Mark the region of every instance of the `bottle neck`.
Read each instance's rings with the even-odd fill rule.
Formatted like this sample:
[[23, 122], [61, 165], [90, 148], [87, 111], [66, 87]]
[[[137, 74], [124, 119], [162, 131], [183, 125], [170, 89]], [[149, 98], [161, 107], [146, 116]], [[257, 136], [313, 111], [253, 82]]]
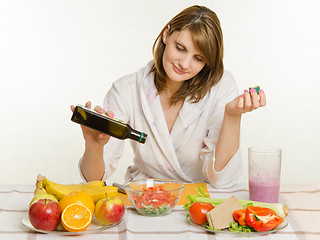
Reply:
[[140, 143], [145, 143], [147, 136], [148, 135], [142, 132], [140, 132], [134, 129], [131, 129], [130, 133], [128, 137], [129, 138], [136, 141]]

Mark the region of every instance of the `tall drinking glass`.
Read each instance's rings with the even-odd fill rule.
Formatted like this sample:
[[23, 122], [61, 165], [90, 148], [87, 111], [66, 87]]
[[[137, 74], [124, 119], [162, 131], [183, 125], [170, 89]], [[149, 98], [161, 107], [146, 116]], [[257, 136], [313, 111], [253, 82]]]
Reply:
[[279, 202], [280, 181], [281, 165], [281, 158], [282, 150], [276, 147], [262, 146], [255, 147], [248, 148], [248, 155], [249, 163], [248, 161], [249, 173], [249, 190], [250, 200], [255, 201], [266, 202], [271, 203], [275, 203]]

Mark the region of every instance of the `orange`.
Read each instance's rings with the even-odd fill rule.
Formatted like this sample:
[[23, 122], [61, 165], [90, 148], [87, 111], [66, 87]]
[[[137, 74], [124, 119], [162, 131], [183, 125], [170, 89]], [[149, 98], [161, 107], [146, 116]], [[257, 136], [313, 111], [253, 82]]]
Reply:
[[63, 226], [67, 231], [72, 232], [79, 232], [83, 231], [87, 229], [91, 223], [92, 219], [92, 215], [90, 210], [85, 206], [84, 205], [75, 203], [67, 206], [62, 213], [61, 217], [61, 221]]
[[81, 204], [85, 206], [90, 210], [92, 215], [94, 214], [94, 210], [95, 206], [94, 202], [92, 198], [89, 194], [82, 191], [74, 191], [76, 192], [72, 192], [66, 195], [60, 200], [59, 204], [62, 212], [68, 205], [76, 203]]

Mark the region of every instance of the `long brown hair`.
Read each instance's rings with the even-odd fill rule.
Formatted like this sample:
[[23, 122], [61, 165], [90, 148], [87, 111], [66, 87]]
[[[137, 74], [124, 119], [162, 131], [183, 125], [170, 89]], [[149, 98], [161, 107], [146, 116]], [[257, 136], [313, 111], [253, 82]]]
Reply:
[[189, 97], [188, 101], [195, 103], [200, 101], [208, 92], [213, 86], [219, 82], [223, 74], [224, 69], [223, 62], [223, 37], [219, 19], [215, 13], [209, 9], [203, 6], [192, 6], [185, 9], [168, 22], [155, 41], [153, 47], [153, 51], [155, 63], [151, 71], [155, 73], [155, 85], [158, 91], [159, 92], [165, 88], [166, 79], [167, 75], [163, 67], [162, 59], [165, 47], [165, 45], [162, 39], [165, 31], [168, 30], [168, 35], [171, 35], [173, 32], [178, 31], [189, 30], [193, 37], [194, 42], [204, 56], [206, 64], [198, 74], [192, 78], [186, 81], [184, 81], [181, 87], [170, 99], [171, 104], [174, 104]]

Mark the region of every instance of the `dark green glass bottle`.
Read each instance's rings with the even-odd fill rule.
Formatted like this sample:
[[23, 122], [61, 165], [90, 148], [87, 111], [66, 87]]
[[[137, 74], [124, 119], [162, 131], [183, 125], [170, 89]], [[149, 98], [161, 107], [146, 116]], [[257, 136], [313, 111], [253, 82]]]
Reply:
[[111, 118], [105, 115], [100, 114], [88, 108], [84, 107], [80, 105], [77, 105], [74, 111], [71, 119], [72, 121], [85, 126], [106, 134], [111, 136], [122, 140], [128, 138], [136, 141], [140, 143], [145, 143], [147, 136], [147, 134], [138, 131], [134, 129], [128, 124], [122, 121], [115, 118]]

